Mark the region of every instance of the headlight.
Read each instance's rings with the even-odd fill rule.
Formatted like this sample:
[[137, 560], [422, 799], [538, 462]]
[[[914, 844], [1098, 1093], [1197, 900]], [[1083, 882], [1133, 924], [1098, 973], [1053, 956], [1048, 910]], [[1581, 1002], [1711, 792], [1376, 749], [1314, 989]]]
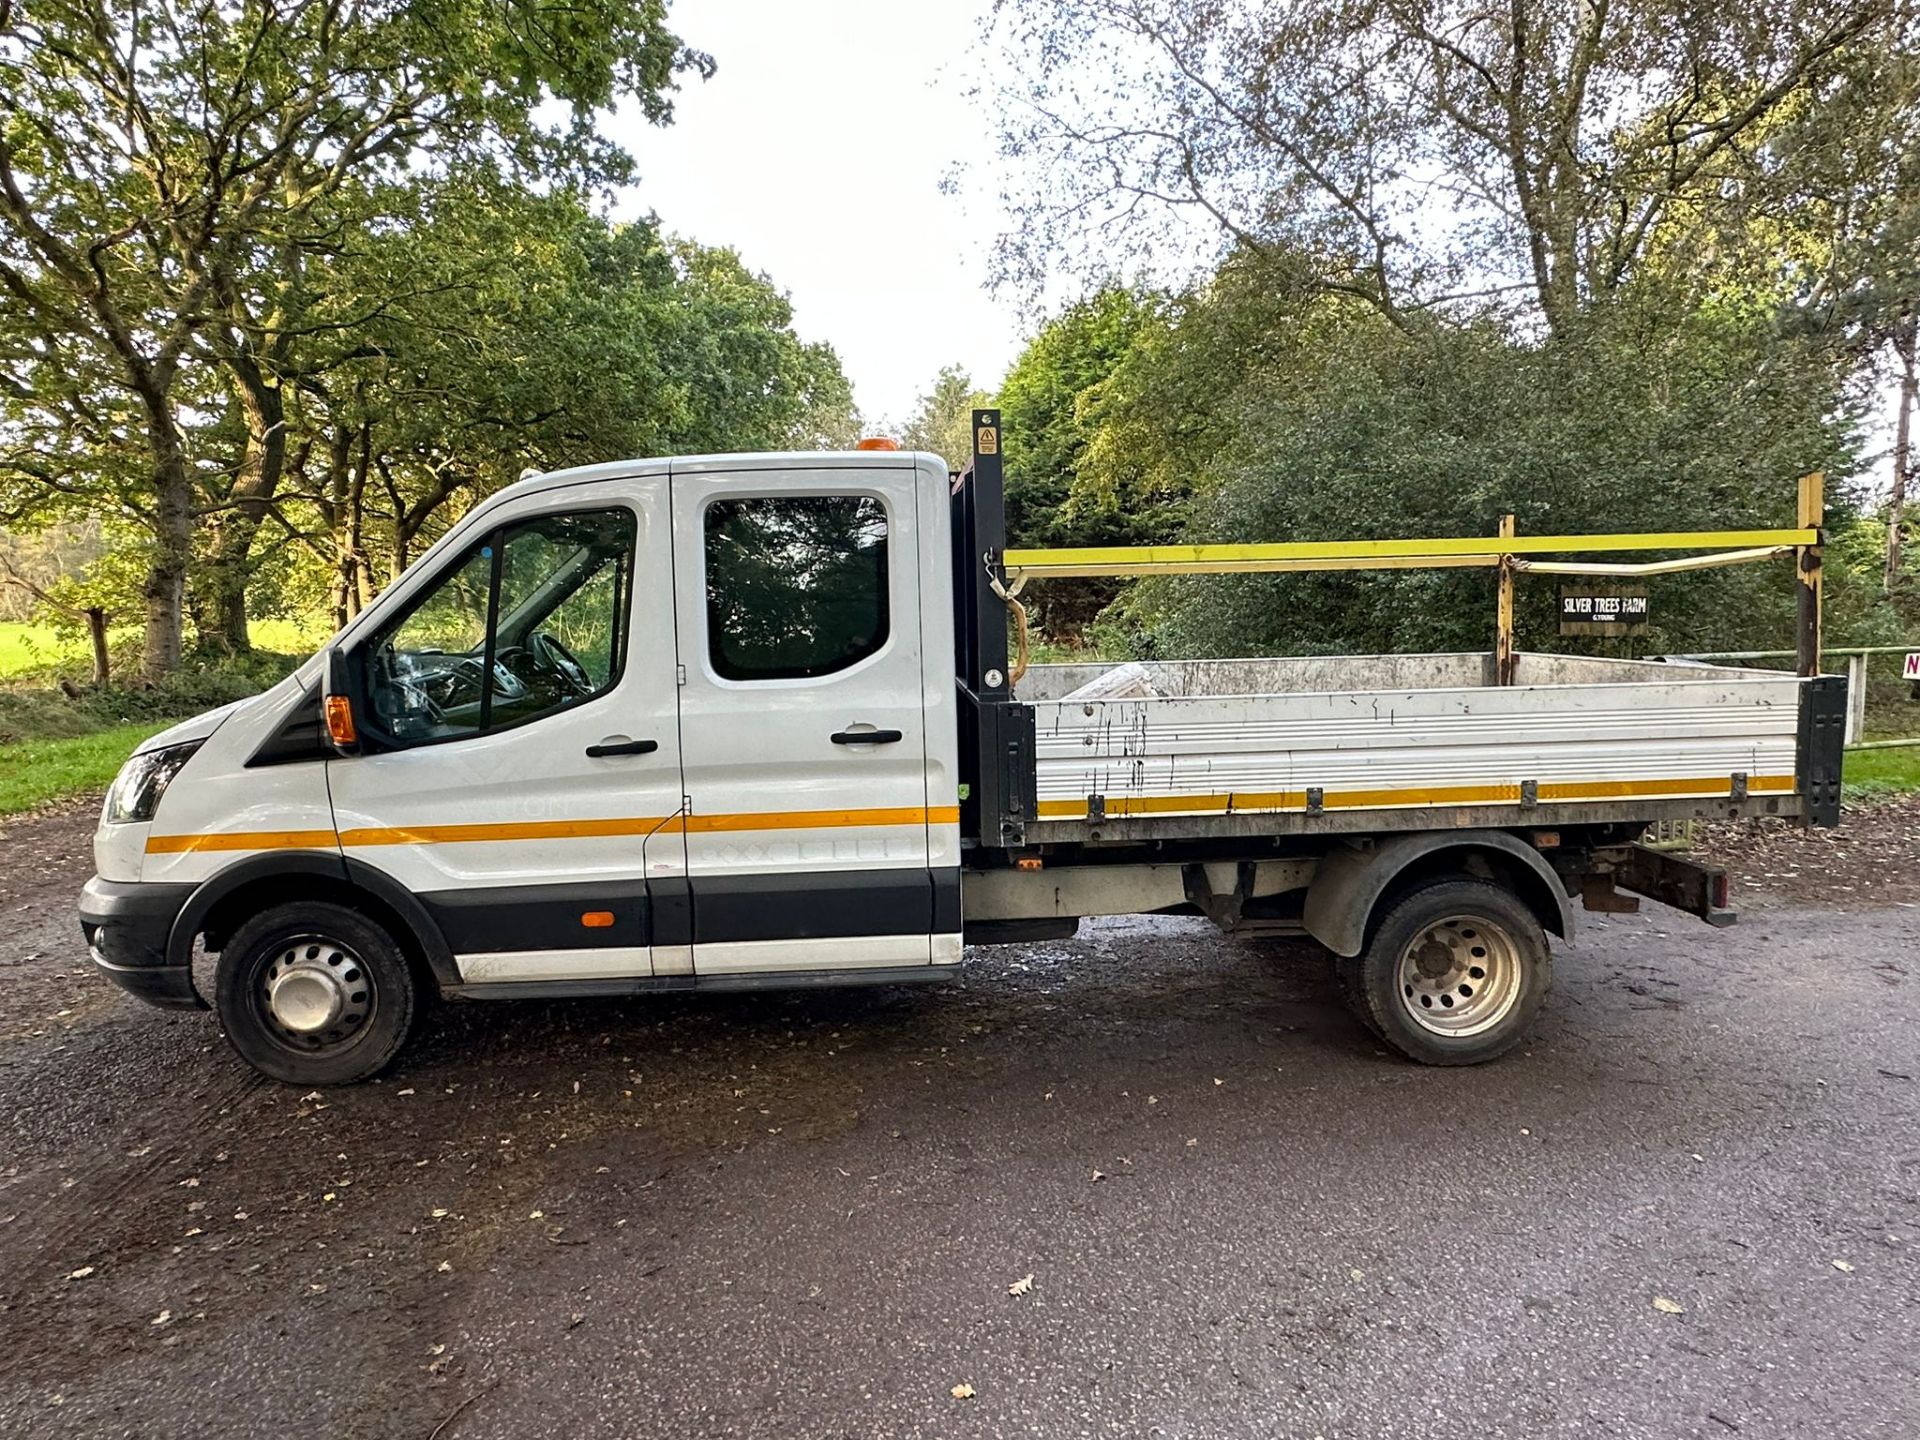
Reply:
[[136, 754], [122, 768], [108, 794], [104, 818], [109, 823], [150, 821], [168, 784], [203, 742], [195, 741]]

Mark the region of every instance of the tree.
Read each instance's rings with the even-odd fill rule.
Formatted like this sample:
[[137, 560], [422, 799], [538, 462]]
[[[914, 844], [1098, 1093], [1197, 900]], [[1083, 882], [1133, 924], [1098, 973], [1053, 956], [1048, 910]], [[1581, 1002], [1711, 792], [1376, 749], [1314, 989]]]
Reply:
[[850, 390], [830, 349], [802, 342], [790, 329], [791, 305], [766, 278], [746, 271], [731, 253], [664, 239], [651, 223], [610, 225], [570, 194], [537, 195], [491, 184], [468, 193], [437, 189], [415, 226], [370, 237], [336, 264], [347, 268], [337, 283], [352, 292], [357, 268], [411, 275], [415, 289], [353, 327], [296, 346], [301, 380], [286, 398], [287, 481], [268, 509], [275, 530], [323, 568], [334, 624], [343, 624], [471, 503], [526, 471], [664, 453], [808, 447], [852, 428]]
[[[1357, 299], [1405, 329], [1435, 306], [1522, 296], [1553, 332], [1628, 283], [1664, 228], [1711, 222], [1731, 202], [1748, 212], [1791, 207], [1804, 199], [1809, 179], [1801, 152], [1766, 143], [1793, 114], [1823, 104], [1848, 64], [1881, 48], [1912, 46], [1911, 15], [1896, 16], [1896, 0], [1684, 5], [1668, 0], [1515, 1], [1496, 10], [1452, 0], [1004, 0], [995, 15], [1013, 78], [992, 102], [1017, 172], [1006, 197], [1015, 219], [1001, 247], [1004, 276], [1031, 281], [1055, 273], [1065, 252], [1096, 274], [1153, 257], [1197, 227], [1247, 260], [1266, 259], [1286, 281]], [[1896, 92], [1875, 99], [1883, 112], [1901, 104]]]
[[[1012, 544], [1035, 547], [1149, 543], [1173, 538], [1181, 527], [1180, 494], [1159, 492], [1146, 485], [1129, 485], [1123, 500], [1119, 486], [1095, 480], [1094, 449], [1105, 442], [1110, 457], [1128, 450], [1110, 429], [1112, 379], [1165, 323], [1165, 305], [1156, 297], [1110, 284], [1050, 320], [1020, 354], [1001, 387], [1008, 534]], [[1119, 588], [1102, 582], [1066, 585], [1037, 584], [1031, 605], [1043, 629], [1058, 639], [1074, 640]], [[1162, 435], [1178, 430], [1184, 415], [1135, 416]], [[1112, 480], [1113, 468], [1098, 470], [1102, 480]]]
[[[1501, 514], [1516, 514], [1522, 534], [1769, 527], [1791, 523], [1795, 476], [1819, 468], [1834, 478], [1836, 527], [1850, 515], [1846, 483], [1858, 470], [1857, 440], [1841, 368], [1824, 348], [1776, 332], [1769, 307], [1722, 303], [1676, 317], [1661, 287], [1626, 292], [1561, 338], [1521, 340], [1491, 319], [1464, 325], [1431, 315], [1414, 331], [1326, 295], [1276, 296], [1258, 262], [1225, 270], [1117, 367], [1080, 480], [1102, 486], [1101, 456], [1127, 451], [1120, 485], [1182, 475], [1190, 487], [1185, 538], [1210, 543], [1493, 534]], [[1177, 655], [1482, 649], [1488, 642], [1492, 597], [1485, 571], [1442, 570], [1227, 577], [1147, 583], [1122, 598], [1114, 614], [1157, 652]], [[1777, 565], [1667, 577], [1655, 583], [1659, 647], [1770, 646], [1790, 628], [1791, 587]], [[1522, 582], [1522, 634], [1549, 632], [1550, 584]], [[1156, 424], [1172, 405], [1184, 418], [1179, 427]], [[1139, 512], [1142, 502], [1121, 488], [1121, 508]]]
[[[181, 0], [0, 0], [0, 283], [10, 298], [7, 327], [71, 358], [135, 402], [146, 472], [135, 511], [152, 535], [143, 670], [153, 680], [179, 661], [182, 608], [199, 501], [179, 385], [197, 346], [223, 361], [246, 414], [248, 441], [228, 501], [238, 522], [258, 524], [256, 500], [272, 495], [283, 460], [277, 422], [282, 338], [306, 324], [305, 260], [334, 242], [352, 211], [393, 184], [468, 162], [547, 181], [624, 179], [628, 159], [595, 136], [591, 112], [619, 95], [637, 96], [650, 119], [665, 120], [676, 72], [711, 68], [666, 30], [662, 0], [603, 0], [564, 12], [500, 0], [451, 0], [428, 7], [394, 0], [348, 6], [332, 0], [211, 7]], [[549, 96], [565, 102], [562, 114], [538, 107]]]
[[906, 449], [940, 454], [952, 471], [959, 472], [970, 463], [973, 450], [971, 411], [991, 405], [991, 395], [974, 388], [965, 368], [951, 364], [939, 370], [931, 390], [919, 396], [914, 414], [902, 429], [901, 440]]

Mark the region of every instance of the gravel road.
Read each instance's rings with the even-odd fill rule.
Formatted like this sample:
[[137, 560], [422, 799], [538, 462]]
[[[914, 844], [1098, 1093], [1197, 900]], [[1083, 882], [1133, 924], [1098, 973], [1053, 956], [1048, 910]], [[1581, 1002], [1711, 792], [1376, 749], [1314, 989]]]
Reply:
[[1310, 947], [1237, 944], [1181, 919], [1088, 925], [1074, 941], [975, 952], [960, 982], [922, 990], [447, 1007], [382, 1082], [306, 1095], [254, 1078], [227, 1050], [210, 1017], [145, 1010], [88, 972], [71, 909], [88, 864], [89, 808], [16, 822], [0, 843], [0, 1088], [9, 1117], [0, 1174], [0, 1436], [631, 1437], [1538, 1437], [1913, 1437], [1920, 1419], [1920, 808], [1863, 817], [1895, 838], [1830, 884], [1836, 851], [1816, 836], [1739, 840], [1779, 885], [1727, 933], [1667, 912], [1584, 920], [1531, 1045], [1497, 1065], [1467, 1072], [1421, 1070], [1385, 1056], [1339, 1009]]

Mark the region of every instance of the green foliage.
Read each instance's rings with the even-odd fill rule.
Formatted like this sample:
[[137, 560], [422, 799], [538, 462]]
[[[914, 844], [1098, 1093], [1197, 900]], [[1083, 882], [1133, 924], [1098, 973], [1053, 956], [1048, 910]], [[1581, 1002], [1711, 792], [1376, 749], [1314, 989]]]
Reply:
[[[1879, 595], [1874, 546], [1882, 528], [1860, 520], [1846, 483], [1860, 465], [1844, 361], [1827, 346], [1776, 330], [1764, 308], [1729, 301], [1676, 310], [1664, 289], [1650, 282], [1591, 309], [1553, 335], [1525, 335], [1491, 317], [1467, 323], [1436, 315], [1409, 327], [1364, 306], [1291, 283], [1262, 256], [1239, 256], [1197, 292], [1158, 303], [1104, 294], [1044, 328], [1003, 389], [1015, 544], [1142, 543], [1174, 537], [1217, 542], [1490, 535], [1507, 512], [1527, 534], [1790, 526], [1797, 476], [1818, 468], [1830, 476], [1829, 634], [1866, 643], [1902, 629]], [[1491, 642], [1493, 577], [1478, 569], [1218, 577], [1156, 581], [1128, 589], [1096, 624], [1042, 591], [1045, 628], [1052, 637], [1177, 656], [1486, 648]], [[1637, 652], [1779, 647], [1791, 633], [1793, 592], [1784, 563], [1653, 579], [1655, 632], [1633, 644]], [[1562, 642], [1554, 632], [1555, 582], [1521, 577], [1519, 622], [1522, 643], [1622, 653], [1616, 642]]]
[[190, 651], [174, 674], [160, 686], [109, 687], [73, 693], [19, 682], [0, 689], [0, 745], [34, 740], [74, 738], [99, 730], [128, 724], [172, 722], [256, 694], [283, 679], [306, 656], [257, 651], [242, 656]]
[[[1095, 483], [1081, 472], [1110, 418], [1108, 391], [1111, 377], [1142, 339], [1165, 323], [1156, 298], [1110, 284], [1051, 320], [1025, 348], [1001, 386], [1000, 404], [1006, 436], [1005, 475], [1009, 544], [1032, 547], [1146, 543], [1169, 537], [1178, 527], [1177, 513], [1153, 504], [1137, 487], [1119, 504], [1117, 485]], [[1161, 434], [1171, 434], [1180, 422], [1170, 414], [1149, 427]], [[1115, 468], [1111, 452], [1125, 448], [1108, 436], [1109, 461], [1098, 474], [1109, 478]]]
[[1920, 745], [1898, 748], [1849, 750], [1845, 757], [1843, 769], [1843, 796], [1848, 801], [1868, 800], [1920, 791]]
[[[1166, 317], [1159, 298], [1110, 284], [1049, 322], [1024, 349], [1001, 386], [1000, 402], [1005, 440], [1005, 493], [1009, 544], [1026, 547], [1065, 547], [1148, 543], [1175, 538], [1182, 525], [1184, 486], [1158, 487], [1139, 481], [1135, 429], [1142, 429], [1158, 441], [1178, 433], [1182, 417], [1133, 411], [1123, 418], [1112, 403], [1116, 373], [1165, 330]], [[1113, 582], [1037, 582], [1026, 601], [1042, 629], [1060, 639], [1084, 643], [1086, 627], [1121, 588]]]
[[[562, 11], [475, 0], [387, 1], [344, 10], [318, 0], [206, 7], [166, 1], [129, 8], [118, 0], [18, 0], [0, 7], [0, 404], [0, 513], [22, 521], [77, 509], [113, 513], [139, 527], [145, 676], [158, 681], [180, 660], [183, 605], [230, 646], [246, 645], [245, 592], [261, 527], [301, 530], [278, 509], [279, 490], [307, 444], [330, 458], [335, 435], [288, 425], [288, 405], [324, 411], [329, 423], [375, 399], [411, 411], [424, 397], [421, 355], [438, 345], [479, 351], [474, 332], [441, 325], [456, 293], [471, 304], [541, 237], [540, 205], [631, 178], [631, 158], [602, 138], [596, 112], [623, 98], [656, 123], [668, 119], [677, 74], [712, 70], [666, 28], [664, 0], [597, 0]], [[427, 506], [396, 476], [394, 510], [415, 523], [461, 485], [429, 486]], [[398, 357], [406, 370], [397, 390], [378, 392], [366, 372]], [[461, 254], [431, 245], [446, 229], [496, 242]], [[445, 425], [429, 447], [445, 456], [465, 451], [470, 432]], [[359, 597], [368, 582], [348, 555], [344, 588]], [[322, 505], [342, 499], [339, 486], [313, 496]]]
[[914, 415], [903, 428], [900, 437], [902, 445], [910, 451], [927, 451], [940, 455], [954, 473], [965, 469], [971, 460], [973, 440], [970, 412], [992, 405], [992, 396], [974, 388], [965, 368], [955, 365], [944, 367], [936, 377], [932, 390], [920, 396]]
[[104, 790], [135, 747], [170, 722], [144, 721], [95, 731], [72, 738], [0, 744], [0, 817], [32, 810], [60, 799]]

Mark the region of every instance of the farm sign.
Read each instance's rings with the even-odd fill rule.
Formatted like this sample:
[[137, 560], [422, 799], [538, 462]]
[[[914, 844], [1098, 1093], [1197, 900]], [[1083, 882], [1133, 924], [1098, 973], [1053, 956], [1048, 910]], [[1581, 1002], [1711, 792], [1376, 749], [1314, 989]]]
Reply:
[[1649, 619], [1649, 603], [1645, 587], [1637, 585], [1598, 586], [1590, 583], [1563, 586], [1560, 596], [1559, 634], [1565, 635], [1624, 636], [1645, 633]]

